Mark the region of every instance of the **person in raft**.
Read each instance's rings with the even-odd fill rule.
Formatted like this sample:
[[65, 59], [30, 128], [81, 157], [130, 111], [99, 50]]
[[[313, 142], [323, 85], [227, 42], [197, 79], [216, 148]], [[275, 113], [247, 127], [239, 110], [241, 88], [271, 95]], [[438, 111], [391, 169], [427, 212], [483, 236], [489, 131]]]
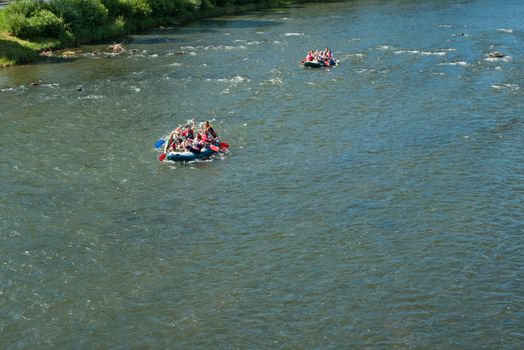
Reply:
[[185, 127], [183, 133], [182, 131], [182, 136], [184, 136], [187, 140], [187, 138], [194, 139], [194, 133], [195, 123], [193, 118], [191, 121], [191, 125], [187, 124]]
[[218, 137], [217, 133], [215, 131], [209, 121], [206, 121], [203, 128], [202, 137], [204, 140], [205, 141], [210, 143], [215, 141]]
[[304, 59], [302, 59], [301, 63], [304, 64], [305, 62], [322, 63], [326, 66], [331, 66], [336, 64], [335, 60], [333, 58], [331, 50], [330, 49], [326, 47], [327, 48], [323, 51], [317, 50], [310, 50]]
[[191, 125], [186, 125], [183, 130], [179, 126], [171, 133], [166, 141], [166, 145], [164, 148], [164, 153], [175, 152], [191, 152], [197, 154], [206, 148], [213, 148], [211, 145], [215, 146], [218, 141], [218, 135], [209, 121], [207, 121], [201, 124], [201, 128], [195, 133], [194, 129], [195, 124], [193, 119]]
[[197, 154], [201, 152], [204, 147], [205, 146], [203, 141], [202, 140], [202, 135], [199, 133], [198, 133], [193, 141], [189, 150], [191, 152], [195, 154]]
[[328, 50], [330, 49], [326, 47], [326, 48], [323, 53], [323, 57], [327, 59], [332, 59], [332, 55], [331, 50]]
[[305, 61], [311, 62], [315, 60], [315, 58], [313, 54], [313, 51], [310, 50], [306, 56]]
[[326, 47], [326, 48], [324, 51], [322, 56], [327, 67], [328, 66], [335, 65], [336, 63], [336, 62], [333, 57], [332, 53], [330, 49]]
[[215, 145], [218, 141], [218, 135], [214, 129], [209, 121], [205, 121], [201, 129], [197, 135], [197, 139], [194, 141], [201, 142], [203, 146], [202, 148], [214, 148], [210, 146], [212, 145], [217, 146]]
[[164, 153], [173, 152], [171, 151], [176, 151], [178, 147], [182, 144], [183, 140], [181, 134], [181, 130], [180, 126], [171, 132], [165, 143], [164, 149]]
[[182, 131], [181, 126], [177, 127], [174, 131], [172, 131], [166, 141], [164, 148], [164, 153], [183, 151], [185, 150], [188, 143], [184, 142], [184, 137], [187, 142], [188, 139], [191, 144], [194, 138], [194, 131], [195, 123], [193, 118], [191, 124], [187, 124]]

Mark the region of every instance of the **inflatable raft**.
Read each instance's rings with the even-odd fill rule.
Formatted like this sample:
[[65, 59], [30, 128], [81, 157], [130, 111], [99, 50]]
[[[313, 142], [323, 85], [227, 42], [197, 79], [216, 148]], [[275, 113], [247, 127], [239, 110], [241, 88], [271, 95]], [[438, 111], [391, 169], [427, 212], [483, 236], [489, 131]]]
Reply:
[[209, 158], [217, 152], [209, 148], [204, 148], [200, 153], [186, 152], [172, 152], [168, 153], [166, 159], [170, 161], [179, 162], [186, 162], [197, 161], [205, 160]]
[[331, 62], [330, 65], [327, 65], [323, 62], [305, 61], [303, 64], [304, 67], [314, 68], [329, 67], [335, 66], [337, 63], [334, 61]]

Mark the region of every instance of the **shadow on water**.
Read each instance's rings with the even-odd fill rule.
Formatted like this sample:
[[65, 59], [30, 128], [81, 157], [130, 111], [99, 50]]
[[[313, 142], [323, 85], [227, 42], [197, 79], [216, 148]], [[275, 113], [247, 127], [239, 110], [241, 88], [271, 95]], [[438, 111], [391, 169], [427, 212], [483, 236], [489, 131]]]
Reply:
[[200, 22], [204, 24], [215, 27], [225, 27], [238, 29], [247, 28], [252, 28], [271, 27], [283, 24], [283, 23], [279, 21], [259, 20], [241, 19], [243, 20], [227, 20], [211, 19], [207, 19]]
[[64, 57], [66, 56], [52, 56], [50, 57], [46, 57], [34, 63], [34, 65], [52, 64], [67, 63], [79, 60], [77, 56]]
[[208, 19], [197, 21], [194, 25], [190, 25], [178, 28], [174, 27], [170, 28], [160, 28], [154, 29], [144, 35], [150, 35], [153, 37], [146, 37], [142, 36], [138, 37], [130, 38], [129, 43], [140, 45], [146, 45], [178, 42], [182, 41], [180, 37], [166, 37], [166, 35], [176, 35], [211, 34], [217, 34], [217, 28], [224, 28], [224, 27], [237, 29], [250, 28], [261, 28], [275, 26], [283, 24], [282, 22], [276, 21], [260, 20], [244, 19], [240, 20]]
[[212, 29], [207, 28], [203, 28], [196, 26], [187, 26], [183, 27], [156, 28], [138, 35], [132, 35], [127, 38], [127, 43], [141, 45], [161, 44], [166, 43], [181, 42], [181, 36], [199, 34], [216, 34], [217, 31]]
[[201, 20], [192, 24], [180, 26], [170, 27], [154, 28], [149, 31], [141, 33], [143, 35], [171, 35], [180, 34], [184, 35], [191, 34], [212, 34], [216, 33], [216, 30], [211, 28], [202, 28], [197, 24], [201, 24]]
[[180, 39], [176, 38], [160, 37], [152, 37], [148, 38], [142, 37], [136, 37], [134, 38], [130, 38], [129, 40], [129, 44], [138, 45], [145, 45], [162, 44], [167, 43], [180, 42]]

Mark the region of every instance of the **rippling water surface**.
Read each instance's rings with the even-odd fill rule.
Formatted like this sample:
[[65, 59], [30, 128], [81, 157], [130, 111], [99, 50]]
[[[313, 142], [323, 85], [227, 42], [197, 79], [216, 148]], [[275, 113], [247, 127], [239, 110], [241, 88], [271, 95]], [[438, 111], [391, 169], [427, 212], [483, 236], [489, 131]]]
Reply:
[[[205, 21], [130, 37], [124, 44], [128, 51], [116, 57], [107, 53], [106, 45], [84, 47], [80, 58], [0, 70], [0, 349], [68, 348], [126, 349], [165, 348], [196, 349], [242, 349], [439, 348], [443, 349], [518, 348], [524, 344], [524, 128], [523, 109], [524, 5], [519, 1], [404, 1], [396, 0], [309, 4]], [[187, 165], [160, 163], [153, 145], [161, 135], [192, 117], [211, 121], [232, 150], [219, 160]], [[327, 70], [305, 70], [297, 64], [308, 49], [330, 46], [341, 65]], [[506, 57], [494, 59], [487, 54], [500, 50]]]

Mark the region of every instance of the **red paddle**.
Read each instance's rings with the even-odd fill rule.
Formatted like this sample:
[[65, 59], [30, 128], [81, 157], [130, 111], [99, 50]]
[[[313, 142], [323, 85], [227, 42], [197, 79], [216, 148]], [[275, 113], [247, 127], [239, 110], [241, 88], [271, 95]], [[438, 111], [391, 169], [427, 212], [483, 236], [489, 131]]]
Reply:
[[[166, 152], [164, 152], [159, 156], [158, 160], [161, 161], [163, 161], [166, 157], [167, 153], [166, 155]], [[165, 148], [166, 150], [173, 146], [175, 142], [174, 141], [169, 145], [170, 146]]]
[[220, 147], [225, 149], [229, 148], [229, 144], [228, 144], [224, 142], [220, 142], [219, 145]]

